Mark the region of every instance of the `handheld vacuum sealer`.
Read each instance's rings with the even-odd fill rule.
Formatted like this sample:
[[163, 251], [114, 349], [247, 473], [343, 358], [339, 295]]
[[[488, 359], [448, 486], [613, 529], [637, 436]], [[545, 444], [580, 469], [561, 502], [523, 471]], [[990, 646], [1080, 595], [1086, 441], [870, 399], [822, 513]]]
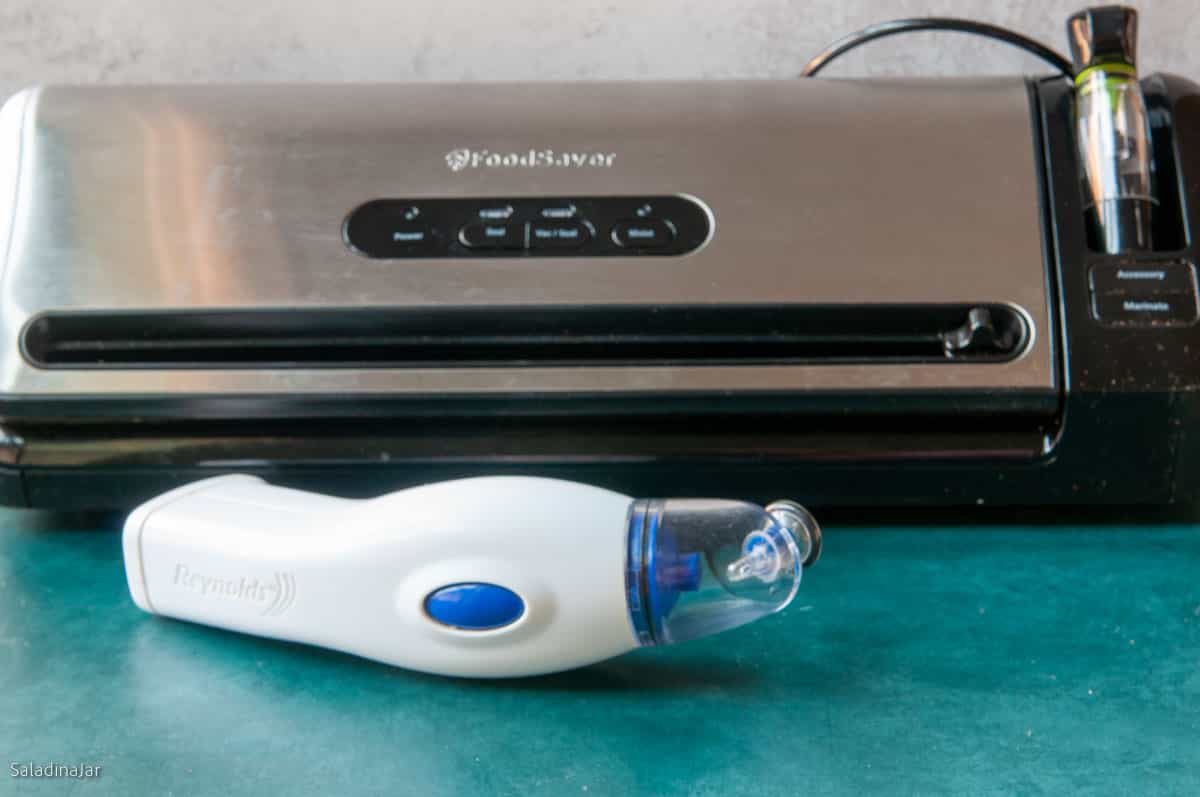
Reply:
[[704, 499], [637, 499], [585, 484], [531, 477], [479, 477], [419, 486], [364, 500], [350, 500], [270, 485], [252, 476], [232, 474], [191, 483], [151, 499], [130, 513], [122, 536], [127, 578], [134, 604], [147, 612], [254, 634], [329, 647], [401, 667], [452, 676], [503, 677], [538, 675], [590, 664], [644, 646], [670, 645], [729, 630], [782, 610], [795, 598], [802, 574], [821, 554], [821, 528], [803, 506], [784, 500], [762, 507], [739, 501]]
[[1200, 482], [1200, 365], [1196, 270], [1200, 224], [1200, 85], [1101, 58], [1123, 33], [1078, 22], [1078, 76], [947, 79], [253, 86], [41, 87], [15, 95], [0, 113], [0, 501], [16, 506], [125, 508], [189, 481], [235, 472], [352, 497], [443, 478], [512, 474], [572, 478], [633, 495], [793, 497], [812, 504], [959, 504], [1170, 503], [1191, 498]]

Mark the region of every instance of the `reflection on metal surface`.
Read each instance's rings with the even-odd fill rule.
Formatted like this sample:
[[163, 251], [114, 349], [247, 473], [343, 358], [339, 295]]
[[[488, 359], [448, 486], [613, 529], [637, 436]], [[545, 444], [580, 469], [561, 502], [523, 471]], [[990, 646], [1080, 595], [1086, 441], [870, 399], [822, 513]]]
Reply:
[[[449, 395], [762, 391], [1037, 391], [1051, 403], [1056, 393], [1028, 97], [1023, 82], [1013, 81], [797, 81], [589, 84], [243, 87], [49, 88], [17, 97], [0, 118], [0, 197], [18, 195], [3, 276], [0, 389], [4, 395], [82, 396], [326, 394]], [[263, 370], [50, 372], [32, 368], [17, 353], [17, 333], [31, 316], [49, 310], [183, 310], [207, 308], [527, 306], [601, 304], [715, 303], [992, 303], [1012, 305], [1028, 317], [1035, 341], [1024, 357], [1002, 364], [589, 368]], [[495, 258], [488, 261], [367, 261], [348, 251], [339, 233], [347, 212], [374, 197], [653, 194], [693, 194], [712, 207], [717, 233], [698, 253], [649, 263], [644, 259]], [[455, 145], [515, 152], [548, 138], [569, 150], [619, 151], [610, 169], [447, 169], [443, 156]]]

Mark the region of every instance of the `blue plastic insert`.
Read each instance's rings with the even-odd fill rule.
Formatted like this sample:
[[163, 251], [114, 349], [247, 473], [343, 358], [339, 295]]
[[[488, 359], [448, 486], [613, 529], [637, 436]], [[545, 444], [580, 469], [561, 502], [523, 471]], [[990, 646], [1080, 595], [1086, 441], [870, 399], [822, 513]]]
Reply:
[[702, 554], [691, 552], [683, 553], [677, 550], [675, 537], [662, 531], [664, 502], [657, 500], [639, 500], [633, 503], [629, 521], [626, 566], [626, 580], [627, 602], [634, 631], [640, 645], [659, 645], [663, 639], [663, 622], [676, 606], [682, 593], [698, 591], [702, 582]]

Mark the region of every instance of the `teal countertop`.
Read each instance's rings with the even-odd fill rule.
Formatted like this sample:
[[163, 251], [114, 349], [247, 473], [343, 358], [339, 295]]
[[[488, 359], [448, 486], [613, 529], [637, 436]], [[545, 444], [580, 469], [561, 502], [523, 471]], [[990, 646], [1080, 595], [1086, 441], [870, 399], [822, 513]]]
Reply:
[[[675, 795], [1200, 793], [1200, 526], [830, 527], [824, 555], [788, 611], [720, 636], [671, 648], [642, 650], [574, 673], [510, 682], [459, 681], [411, 673], [335, 653], [247, 637], [144, 615], [127, 597], [117, 532], [91, 530], [81, 521], [28, 513], [0, 513], [0, 794], [200, 794], [629, 795]], [[99, 764], [98, 780], [52, 781], [10, 778], [10, 761]]]

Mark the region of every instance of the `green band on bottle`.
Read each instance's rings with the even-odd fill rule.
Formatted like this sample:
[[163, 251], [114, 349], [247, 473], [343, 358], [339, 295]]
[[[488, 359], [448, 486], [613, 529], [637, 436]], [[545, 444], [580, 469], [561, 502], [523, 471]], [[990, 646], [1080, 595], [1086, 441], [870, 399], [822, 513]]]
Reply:
[[1115, 61], [1113, 62], [1104, 62], [1090, 66], [1079, 73], [1075, 78], [1075, 86], [1080, 87], [1094, 74], [1099, 73], [1107, 77], [1122, 77], [1136, 79], [1137, 71], [1135, 67], [1123, 62]]

